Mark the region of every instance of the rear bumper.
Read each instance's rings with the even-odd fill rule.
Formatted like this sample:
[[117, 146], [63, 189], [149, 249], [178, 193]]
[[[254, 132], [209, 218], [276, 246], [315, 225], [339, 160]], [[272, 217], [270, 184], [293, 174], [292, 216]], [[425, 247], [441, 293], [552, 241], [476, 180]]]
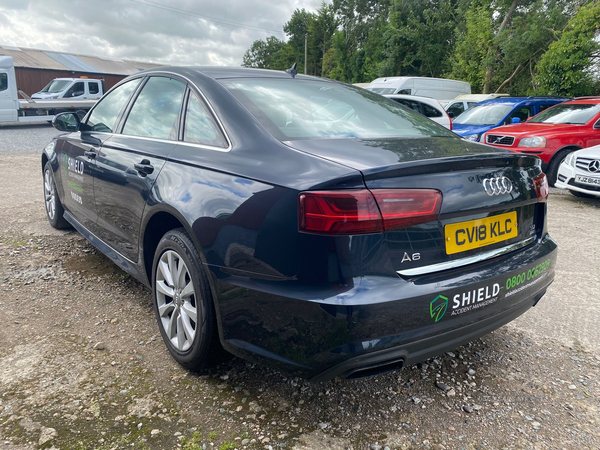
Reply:
[[355, 357], [330, 368], [312, 377], [311, 381], [319, 382], [329, 380], [338, 376], [350, 379], [381, 373], [417, 363], [455, 349], [491, 332], [515, 319], [537, 304], [544, 294], [546, 290], [511, 308], [484, 320], [421, 340], [410, 342], [404, 345]]
[[554, 241], [548, 236], [520, 250], [466, 267], [411, 278], [365, 277], [351, 281], [343, 292], [326, 291], [294, 282], [265, 282], [237, 277], [219, 277], [217, 308], [221, 323], [221, 340], [226, 349], [241, 357], [273, 366], [316, 381], [323, 381], [339, 376], [351, 378], [374, 374], [416, 363], [455, 348], [486, 334], [518, 317], [537, 303], [553, 280], [557, 253]]

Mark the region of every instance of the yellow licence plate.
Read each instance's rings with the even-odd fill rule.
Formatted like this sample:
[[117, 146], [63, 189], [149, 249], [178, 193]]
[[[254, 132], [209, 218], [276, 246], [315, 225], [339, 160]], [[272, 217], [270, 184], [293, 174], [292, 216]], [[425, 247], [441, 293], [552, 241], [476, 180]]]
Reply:
[[513, 238], [518, 235], [517, 219], [517, 215], [514, 211], [512, 212], [486, 218], [451, 224], [445, 226], [445, 232], [446, 252], [448, 255], [466, 251], [482, 247]]

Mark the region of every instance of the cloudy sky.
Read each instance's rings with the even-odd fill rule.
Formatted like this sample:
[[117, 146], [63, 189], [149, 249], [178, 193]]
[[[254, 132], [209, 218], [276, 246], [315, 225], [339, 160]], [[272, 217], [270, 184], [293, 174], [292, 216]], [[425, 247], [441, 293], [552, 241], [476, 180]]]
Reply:
[[323, 0], [227, 0], [219, 1], [199, 0], [0, 0], [0, 44], [97, 56], [105, 56], [159, 63], [189, 65], [240, 65], [244, 53], [254, 40], [273, 35], [281, 39], [285, 37], [281, 28], [297, 7], [315, 11]]

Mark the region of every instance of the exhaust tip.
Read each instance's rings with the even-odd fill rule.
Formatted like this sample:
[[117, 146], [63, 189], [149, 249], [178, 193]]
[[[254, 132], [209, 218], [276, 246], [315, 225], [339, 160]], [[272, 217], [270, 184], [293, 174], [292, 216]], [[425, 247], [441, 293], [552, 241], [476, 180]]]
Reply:
[[349, 371], [345, 374], [345, 378], [349, 380], [357, 379], [367, 377], [378, 375], [389, 372], [402, 369], [404, 365], [404, 358], [395, 360], [386, 361], [376, 364], [364, 367], [360, 367]]

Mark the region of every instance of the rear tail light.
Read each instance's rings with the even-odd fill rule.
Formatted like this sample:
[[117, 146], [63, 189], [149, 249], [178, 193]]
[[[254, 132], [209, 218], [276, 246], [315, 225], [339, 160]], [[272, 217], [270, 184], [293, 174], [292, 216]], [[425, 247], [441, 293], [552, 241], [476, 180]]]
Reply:
[[370, 191], [365, 189], [362, 190], [324, 191], [302, 192], [299, 197], [299, 227], [300, 231], [317, 234], [344, 235], [374, 233], [407, 227], [429, 222], [437, 219], [441, 208], [442, 198], [441, 192], [433, 189], [378, 189]]
[[548, 197], [549, 193], [549, 187], [547, 179], [546, 174], [542, 173], [533, 178], [533, 181], [539, 201], [542, 202], [547, 202]]

